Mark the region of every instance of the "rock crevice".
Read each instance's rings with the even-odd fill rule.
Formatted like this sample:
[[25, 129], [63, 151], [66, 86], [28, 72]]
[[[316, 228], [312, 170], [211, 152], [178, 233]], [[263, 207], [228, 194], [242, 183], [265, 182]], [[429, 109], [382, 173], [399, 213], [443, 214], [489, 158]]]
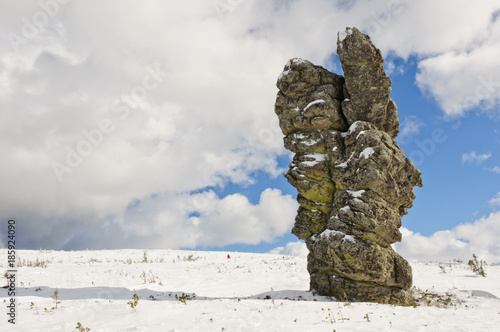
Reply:
[[276, 83], [279, 89], [275, 105], [286, 148], [295, 154], [285, 177], [298, 191], [297, 199], [300, 205], [292, 233], [305, 241], [309, 249], [308, 268], [311, 277], [310, 288], [322, 295], [333, 296], [340, 300], [361, 301], [401, 304], [411, 304], [413, 300], [410, 292], [412, 277], [410, 265], [392, 249], [391, 244], [401, 240], [401, 219], [408, 211], [415, 197], [414, 186], [422, 186], [421, 174], [404, 154], [395, 139], [399, 130], [397, 107], [390, 97], [391, 81], [385, 74], [382, 55], [368, 37], [355, 28], [347, 28], [345, 37], [336, 42], [345, 77], [330, 72], [303, 59], [290, 59]]

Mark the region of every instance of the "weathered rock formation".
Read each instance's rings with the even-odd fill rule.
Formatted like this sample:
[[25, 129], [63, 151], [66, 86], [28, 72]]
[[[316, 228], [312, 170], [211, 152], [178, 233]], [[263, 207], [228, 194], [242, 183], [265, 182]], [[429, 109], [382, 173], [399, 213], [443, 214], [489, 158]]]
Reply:
[[297, 199], [300, 205], [292, 233], [306, 241], [309, 250], [308, 263], [311, 289], [322, 295], [333, 296], [340, 300], [403, 304], [411, 304], [413, 300], [410, 290], [412, 283], [411, 265], [392, 249], [391, 244], [401, 240], [401, 219], [415, 198], [414, 186], [422, 186], [421, 175], [394, 139], [399, 131], [398, 113], [394, 101], [389, 97], [391, 80], [385, 75], [381, 53], [371, 42], [369, 37], [355, 28], [346, 28], [346, 37], [336, 43], [345, 78], [297, 57], [287, 63], [277, 82], [279, 90], [275, 105], [286, 148], [296, 154], [285, 176], [298, 192]]

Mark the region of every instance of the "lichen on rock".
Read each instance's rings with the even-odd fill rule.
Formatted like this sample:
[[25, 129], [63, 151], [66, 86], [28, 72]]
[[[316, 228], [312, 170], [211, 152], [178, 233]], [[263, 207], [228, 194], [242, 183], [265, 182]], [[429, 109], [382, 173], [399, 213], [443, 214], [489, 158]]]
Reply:
[[346, 37], [337, 41], [339, 56], [345, 77], [333, 73], [306, 60], [295, 58], [287, 63], [277, 82], [279, 90], [275, 105], [286, 148], [295, 154], [285, 177], [298, 191], [297, 199], [300, 204], [292, 233], [305, 241], [309, 249], [308, 264], [311, 289], [322, 295], [333, 296], [341, 300], [364, 301], [409, 305], [414, 301], [411, 294], [412, 274], [410, 265], [392, 249], [391, 244], [401, 241], [401, 219], [408, 211], [415, 197], [414, 186], [422, 186], [421, 174], [404, 154], [395, 139], [399, 130], [397, 107], [390, 97], [391, 81], [385, 74], [381, 52], [372, 43], [369, 37], [355, 28], [346, 28]]

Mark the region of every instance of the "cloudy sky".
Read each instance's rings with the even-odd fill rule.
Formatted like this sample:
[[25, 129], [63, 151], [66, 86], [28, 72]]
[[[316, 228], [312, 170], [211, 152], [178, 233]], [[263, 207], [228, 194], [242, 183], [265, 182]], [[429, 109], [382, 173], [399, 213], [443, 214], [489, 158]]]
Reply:
[[[385, 66], [393, 81], [392, 97], [398, 105], [401, 122], [400, 145], [423, 173], [424, 188], [418, 189], [414, 207], [403, 220], [405, 239], [395, 247], [406, 257], [432, 259], [466, 258], [475, 253], [490, 262], [500, 262], [500, 7], [499, 1], [427, 0], [263, 0], [117, 1], [45, 0], [37, 1], [3, 1], [0, 5], [0, 212], [1, 220], [16, 219], [18, 247], [35, 249], [176, 248], [265, 252], [283, 246], [282, 252], [297, 252], [304, 248], [290, 232], [296, 211], [295, 191], [282, 176], [292, 157], [284, 147], [273, 106], [277, 90], [274, 84], [288, 59], [298, 56], [342, 74], [336, 53], [336, 34], [347, 26], [355, 26], [369, 34], [386, 59]], [[0, 231], [5, 244], [6, 225]]]

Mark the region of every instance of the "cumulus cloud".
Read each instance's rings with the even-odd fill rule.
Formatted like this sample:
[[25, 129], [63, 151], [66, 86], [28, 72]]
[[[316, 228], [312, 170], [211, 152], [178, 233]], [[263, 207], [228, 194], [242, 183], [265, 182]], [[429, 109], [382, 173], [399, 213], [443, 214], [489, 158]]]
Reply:
[[289, 195], [283, 195], [279, 189], [267, 189], [262, 192], [258, 203], [252, 204], [244, 195], [236, 194], [220, 197], [212, 190], [189, 194], [177, 194], [165, 193], [132, 202], [118, 217], [114, 216], [100, 219], [99, 226], [92, 223], [83, 223], [76, 219], [63, 223], [46, 219], [30, 227], [36, 227], [32, 232], [26, 232], [26, 226], [18, 220], [19, 233], [23, 235], [23, 241], [29, 241], [28, 248], [51, 247], [62, 249], [86, 249], [91, 244], [95, 249], [132, 248], [175, 248], [179, 249], [217, 247], [235, 243], [254, 245], [263, 242], [270, 242], [274, 239], [287, 233], [293, 224], [298, 202]]
[[384, 62], [384, 69], [387, 75], [387, 76], [400, 75], [404, 74], [404, 66], [403, 64], [399, 65], [397, 65], [392, 61], [386, 59]]
[[[2, 154], [12, 156], [12, 162], [0, 165], [2, 214], [19, 216], [32, 225], [33, 236], [42, 235], [36, 229], [44, 227], [64, 238], [70, 236], [81, 225], [98, 233], [105, 219], [128, 219], [128, 206], [136, 200], [142, 201], [153, 195], [163, 193], [176, 201], [192, 191], [229, 182], [241, 184], [253, 183], [253, 172], [262, 171], [272, 177], [280, 176], [283, 170], [277, 167], [276, 157], [284, 152], [281, 133], [272, 110], [276, 90], [274, 83], [288, 56], [269, 42], [233, 30], [234, 23], [220, 19], [209, 0], [189, 4], [181, 2], [156, 2], [140, 5], [132, 0], [125, 3], [112, 2], [105, 4], [72, 2], [60, 7], [60, 11], [32, 36], [24, 36], [25, 27], [6, 17], [7, 27], [0, 60], [1, 82], [9, 88], [2, 89], [1, 138], [0, 143]], [[9, 16], [30, 18], [43, 10], [35, 4], [14, 6]], [[12, 33], [21, 37], [23, 42], [12, 44]], [[153, 226], [143, 221], [144, 230]], [[47, 239], [43, 245], [51, 246]]]
[[500, 212], [495, 212], [486, 217], [481, 218], [472, 223], [467, 223], [461, 224], [450, 230], [439, 231], [429, 236], [424, 236], [419, 233], [415, 233], [402, 227], [403, 238], [401, 243], [396, 243], [394, 246], [398, 253], [408, 259], [442, 261], [446, 261], [456, 259], [461, 259], [465, 261], [472, 258], [473, 252], [480, 258], [491, 264], [496, 264], [500, 263]]
[[[463, 0], [456, 1], [450, 0], [438, 1], [426, 0], [420, 1], [402, 0], [385, 2], [385, 6], [378, 2], [357, 1], [355, 9], [361, 12], [363, 6], [375, 6], [367, 10], [371, 15], [365, 18], [360, 26], [371, 35], [377, 46], [385, 53], [391, 52], [405, 59], [412, 55], [420, 57], [416, 82], [419, 88], [433, 98], [448, 116], [459, 116], [472, 109], [477, 107], [497, 114], [500, 101], [500, 70], [496, 64], [496, 60], [500, 55], [500, 32], [499, 5], [493, 1], [484, 1], [477, 5]], [[465, 20], [471, 24], [466, 26], [462, 24]], [[388, 66], [390, 73], [395, 68]], [[443, 18], [442, 12], [449, 13]]]
[[500, 174], [500, 167], [496, 166], [495, 166], [490, 170], [495, 173]]
[[500, 206], [500, 193], [498, 193], [495, 197], [490, 200], [489, 203], [494, 206]]
[[[415, 54], [423, 58], [417, 80], [420, 87], [434, 96], [448, 113], [461, 113], [450, 106], [469, 94], [471, 78], [482, 77], [486, 80], [478, 104], [488, 106], [495, 103], [496, 73], [498, 22], [491, 18], [497, 4], [446, 0], [437, 4], [432, 1], [341, 1], [319, 0], [228, 2], [225, 13], [213, 7], [213, 1], [150, 1], [146, 3], [128, 0], [105, 2], [54, 1], [49, 9], [34, 2], [16, 2], [1, 10], [0, 71], [0, 150], [10, 161], [0, 164], [0, 215], [16, 216], [25, 236], [25, 246], [58, 248], [119, 246], [137, 247], [160, 246], [191, 246], [243, 241], [227, 221], [232, 218], [252, 224], [254, 220], [236, 214], [228, 205], [236, 204], [254, 216], [272, 216], [261, 205], [279, 197], [264, 199], [256, 208], [241, 196], [214, 199], [217, 210], [200, 214], [201, 221], [196, 228], [189, 223], [190, 217], [167, 211], [190, 200], [208, 187], [224, 186], [228, 182], [246, 185], [256, 181], [255, 173], [271, 177], [280, 176], [283, 170], [278, 167], [277, 157], [286, 155], [273, 107], [276, 91], [276, 78], [288, 59], [299, 56], [339, 72], [332, 57], [336, 50], [336, 32], [355, 25], [368, 33], [383, 52], [405, 57]], [[199, 235], [197, 230], [211, 224], [210, 230], [227, 227], [235, 236]], [[278, 229], [256, 228], [277, 235], [284, 231], [280, 222]], [[269, 237], [252, 234], [251, 238], [265, 241]], [[143, 217], [135, 210], [136, 203], [143, 207]], [[171, 236], [164, 226], [184, 236]], [[440, 13], [451, 9], [455, 13], [443, 17]], [[444, 66], [446, 56], [450, 57], [451, 65]], [[461, 56], [468, 61], [456, 63]]]
[[491, 113], [498, 112], [498, 106], [500, 102], [500, 69], [495, 64], [497, 59], [500, 55], [500, 21], [497, 16], [483, 17], [488, 25], [475, 31], [476, 35], [476, 41], [470, 40], [434, 56], [430, 56], [418, 64], [419, 72], [416, 78], [418, 86], [435, 98], [440, 107], [450, 116], [459, 116], [474, 108], [480, 108]]
[[296, 242], [291, 242], [287, 243], [284, 247], [279, 247], [275, 248], [268, 252], [271, 254], [287, 255], [298, 256], [307, 256], [309, 252], [306, 245], [303, 241], [298, 241]]
[[464, 164], [468, 162], [473, 163], [480, 164], [491, 157], [491, 153], [479, 154], [478, 154], [474, 151], [471, 152], [462, 154], [462, 164]]

